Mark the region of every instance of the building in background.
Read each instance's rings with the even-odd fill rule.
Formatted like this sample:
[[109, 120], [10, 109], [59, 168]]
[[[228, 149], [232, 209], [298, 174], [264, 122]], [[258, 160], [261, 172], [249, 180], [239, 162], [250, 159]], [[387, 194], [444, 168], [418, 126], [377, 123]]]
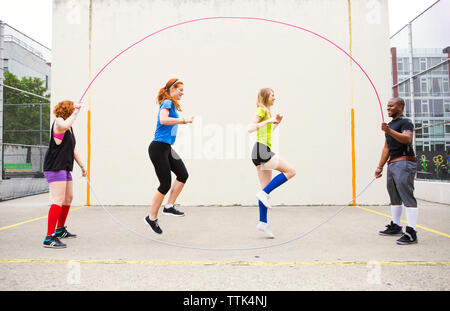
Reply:
[[3, 48], [3, 70], [7, 70], [15, 75], [20, 79], [23, 77], [36, 77], [44, 81], [45, 81], [45, 87], [50, 90], [51, 86], [51, 63], [50, 56], [51, 50], [8, 24], [4, 24]]
[[[443, 124], [431, 127], [427, 127], [432, 124], [442, 123], [450, 119], [450, 100], [449, 77], [448, 54], [443, 54], [443, 50], [435, 49], [423, 49], [413, 50], [413, 74], [416, 75], [426, 70], [427, 72], [414, 80], [414, 108], [415, 124], [416, 128], [426, 127], [416, 133], [416, 152], [429, 151], [449, 151], [450, 147], [450, 124]], [[398, 81], [404, 81], [409, 79], [409, 61], [408, 52], [404, 50], [396, 50], [397, 76]], [[412, 116], [412, 111], [410, 101], [410, 83], [403, 83], [398, 86], [398, 91], [396, 95], [405, 98], [405, 114], [408, 118]]]
[[449, 70], [450, 50], [450, 37], [447, 32], [450, 27], [450, 21], [447, 14], [450, 10], [450, 0], [442, 0], [435, 3], [391, 37], [392, 80], [393, 84], [392, 95], [405, 98], [405, 116], [411, 118], [415, 125], [414, 143], [418, 159], [417, 166], [417, 179], [428, 181], [425, 187], [418, 187], [424, 194], [432, 193], [429, 187], [439, 188], [443, 202], [448, 202], [448, 185], [429, 183], [430, 180], [439, 181], [450, 181], [449, 169], [450, 165], [450, 74]]
[[[15, 88], [4, 83], [3, 74], [6, 70], [20, 79], [24, 77], [38, 78], [43, 81], [43, 85], [47, 90], [46, 95], [50, 93], [51, 83], [51, 50], [45, 46], [18, 30], [0, 20], [0, 158], [0, 166], [2, 170], [0, 177], [0, 201], [44, 192], [48, 192], [48, 185], [42, 173], [43, 165], [43, 160], [46, 150], [42, 136], [43, 132], [49, 132], [48, 118], [44, 117], [48, 110], [49, 102], [40, 96], [42, 100], [34, 100], [30, 103], [30, 96], [17, 96], [19, 100], [12, 103], [6, 100], [4, 89]], [[4, 140], [6, 132], [14, 133], [25, 139], [38, 135], [41, 139], [36, 143], [21, 143], [10, 139], [6, 144]], [[33, 120], [32, 125], [25, 121], [26, 125], [9, 122], [15, 118], [21, 120]], [[18, 95], [22, 92], [16, 89], [13, 93]], [[48, 106], [44, 111], [42, 106]], [[37, 118], [33, 117], [37, 111]]]

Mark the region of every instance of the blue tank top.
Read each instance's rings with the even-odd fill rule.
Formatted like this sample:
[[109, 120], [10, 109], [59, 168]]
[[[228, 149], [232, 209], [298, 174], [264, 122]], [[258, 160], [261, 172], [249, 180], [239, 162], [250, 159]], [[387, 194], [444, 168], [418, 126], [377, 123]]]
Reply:
[[178, 124], [172, 125], [164, 125], [160, 123], [160, 115], [161, 109], [169, 109], [169, 117], [174, 118], [178, 118], [179, 116], [176, 107], [171, 100], [167, 99], [160, 103], [157, 119], [157, 125], [154, 140], [156, 141], [163, 142], [168, 144], [173, 145], [176, 139]]

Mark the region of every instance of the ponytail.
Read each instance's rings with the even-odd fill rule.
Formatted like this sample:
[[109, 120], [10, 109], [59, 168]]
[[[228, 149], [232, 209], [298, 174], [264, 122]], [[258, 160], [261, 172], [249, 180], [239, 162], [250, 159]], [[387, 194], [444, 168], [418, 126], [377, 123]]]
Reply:
[[177, 100], [170, 96], [170, 88], [176, 85], [177, 84], [183, 84], [182, 82], [177, 79], [170, 79], [163, 88], [160, 89], [158, 93], [157, 100], [158, 105], [160, 105], [164, 100], [168, 99], [172, 101], [176, 107], [178, 111], [182, 111], [181, 107]]

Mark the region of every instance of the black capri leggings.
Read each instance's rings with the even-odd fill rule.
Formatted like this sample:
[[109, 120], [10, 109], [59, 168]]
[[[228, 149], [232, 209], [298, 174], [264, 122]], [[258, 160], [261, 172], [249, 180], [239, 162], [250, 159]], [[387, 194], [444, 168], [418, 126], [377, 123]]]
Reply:
[[149, 146], [148, 150], [150, 158], [154, 166], [156, 174], [159, 180], [160, 184], [158, 188], [159, 192], [165, 195], [170, 190], [171, 184], [171, 170], [176, 176], [178, 181], [185, 183], [188, 178], [188, 173], [185, 166], [183, 162], [179, 156], [171, 147], [171, 145], [163, 142], [156, 141], [152, 141]]

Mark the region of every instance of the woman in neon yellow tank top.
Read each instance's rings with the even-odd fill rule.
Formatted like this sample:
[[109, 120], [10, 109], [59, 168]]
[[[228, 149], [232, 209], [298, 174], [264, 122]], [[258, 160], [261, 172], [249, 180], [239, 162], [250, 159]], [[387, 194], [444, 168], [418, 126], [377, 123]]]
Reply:
[[[263, 88], [258, 94], [256, 113], [248, 129], [249, 133], [257, 131], [257, 138], [252, 151], [252, 160], [256, 168], [262, 190], [256, 194], [259, 206], [260, 218], [257, 228], [265, 233], [269, 237], [274, 238], [273, 233], [269, 230], [267, 222], [267, 208], [271, 208], [269, 193], [296, 175], [295, 169], [285, 160], [271, 151], [272, 131], [281, 123], [283, 116], [279, 114], [272, 118], [271, 108], [274, 104], [275, 98], [273, 90], [269, 88]], [[282, 172], [272, 179], [272, 170], [276, 170]]]

